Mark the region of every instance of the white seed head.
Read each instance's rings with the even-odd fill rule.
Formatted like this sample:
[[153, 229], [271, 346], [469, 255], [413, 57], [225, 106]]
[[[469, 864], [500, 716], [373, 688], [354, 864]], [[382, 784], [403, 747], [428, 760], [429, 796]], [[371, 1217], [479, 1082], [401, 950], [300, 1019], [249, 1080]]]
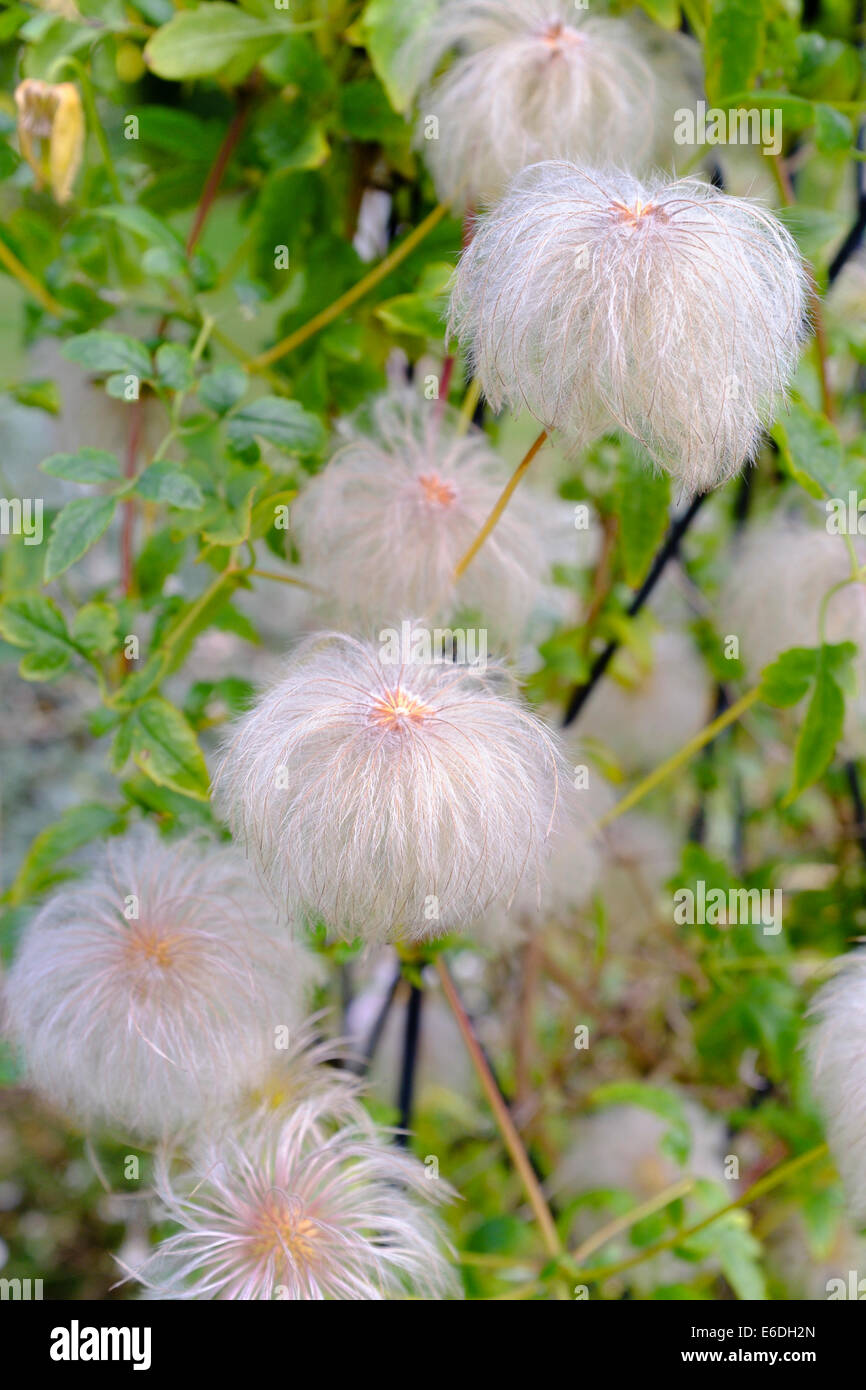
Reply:
[[[616, 1190], [630, 1193], [637, 1203], [657, 1198], [662, 1191], [687, 1178], [713, 1183], [719, 1190], [719, 1204], [737, 1195], [738, 1183], [726, 1179], [725, 1160], [730, 1145], [724, 1120], [687, 1097], [681, 1103], [689, 1133], [690, 1152], [684, 1161], [670, 1150], [668, 1137], [671, 1127], [668, 1121], [644, 1106], [632, 1104], [613, 1105], [580, 1119], [576, 1140], [562, 1160], [552, 1185], [563, 1202], [579, 1194]], [[628, 1283], [645, 1290], [665, 1284], [690, 1281], [703, 1268], [713, 1268], [714, 1260], [693, 1264], [664, 1251], [622, 1276]], [[605, 1222], [603, 1217], [589, 1205], [579, 1208], [571, 1235], [573, 1243], [583, 1241]], [[607, 1244], [607, 1260], [612, 1263], [636, 1253], [628, 1240]], [[706, 1202], [691, 1209], [693, 1220], [706, 1212]]]
[[772, 421], [794, 370], [804, 330], [806, 280], [801, 258], [789, 233], [773, 215], [749, 200], [728, 197], [703, 181], [654, 178], [644, 184], [626, 172], [588, 172], [564, 161], [537, 163], [515, 179], [501, 203], [480, 221], [459, 265], [452, 300], [451, 325], [470, 352], [473, 365], [492, 406], [527, 406], [546, 426], [560, 428], [579, 447], [606, 430], [621, 429], [639, 441], [653, 459], [693, 491], [705, 490], [729, 478], [756, 450], [762, 429]]
[[[431, 22], [413, 38], [409, 60], [416, 67], [419, 53], [425, 89], [420, 98], [416, 144], [425, 154], [442, 200], [488, 205], [500, 196], [510, 179], [527, 165], [539, 160], [562, 157], [593, 165], [619, 159], [632, 166], [649, 158], [656, 131], [657, 88], [638, 28], [624, 21], [584, 16], [570, 0], [446, 0]], [[443, 75], [433, 76], [445, 55], [453, 49], [458, 53]], [[431, 132], [431, 116], [439, 123]]]
[[346, 441], [323, 471], [309, 483], [292, 510], [306, 575], [326, 594], [327, 620], [362, 631], [397, 621], [407, 611], [447, 620], [460, 609], [476, 613], [500, 635], [513, 636], [522, 630], [550, 568], [550, 540], [565, 529], [561, 507], [521, 488], [462, 577], [455, 585], [454, 568], [486, 521], [512, 471], [475, 426], [461, 434], [457, 412], [404, 390], [387, 393], [374, 400], [368, 424], [351, 424]]
[[842, 958], [838, 972], [818, 993], [811, 1007], [814, 1023], [807, 1043], [813, 1092], [826, 1121], [827, 1136], [834, 1160], [844, 1182], [851, 1213], [859, 1226], [866, 1220], [866, 951], [859, 949]]
[[725, 1122], [688, 1098], [683, 1098], [682, 1106], [692, 1145], [687, 1158], [682, 1163], [663, 1143], [671, 1127], [666, 1119], [643, 1105], [624, 1104], [607, 1107], [580, 1119], [575, 1143], [563, 1158], [556, 1180], [556, 1189], [570, 1194], [612, 1188], [631, 1192], [642, 1201], [654, 1196], [686, 1174], [718, 1183], [725, 1179], [724, 1160], [727, 1147]]
[[601, 779], [593, 777], [591, 787], [569, 796], [565, 802], [557, 831], [552, 837], [548, 864], [542, 880], [525, 883], [510, 903], [497, 905], [484, 917], [475, 934], [477, 941], [488, 952], [510, 952], [524, 939], [551, 921], [571, 928], [576, 917], [587, 907], [602, 875], [605, 855], [605, 837], [595, 826], [599, 816], [612, 805], [614, 799]]
[[[813, 647], [820, 641], [819, 618], [822, 601], [829, 590], [849, 577], [851, 562], [844, 540], [802, 520], [776, 516], [750, 526], [735, 545], [728, 562], [718, 604], [719, 622], [723, 634], [739, 637], [740, 657], [753, 679], [784, 650], [797, 646]], [[825, 636], [828, 642], [863, 641], [866, 630], [866, 587], [853, 583], [839, 590], [827, 603]]]
[[303, 1102], [326, 1095], [330, 1113], [358, 1123], [368, 1118], [360, 1099], [364, 1083], [358, 1067], [359, 1057], [347, 1039], [322, 1037], [320, 1030], [326, 1015], [317, 1013], [291, 1030], [274, 1037], [266, 1067], [254, 1079], [253, 1084], [221, 1105], [213, 1105], [198, 1123], [194, 1142], [199, 1146], [256, 1119], [264, 1120], [276, 1113], [295, 1108]]
[[580, 737], [592, 737], [604, 743], [628, 772], [656, 766], [675, 752], [706, 724], [712, 715], [711, 681], [706, 668], [691, 640], [683, 632], [660, 632], [654, 640], [648, 662], [636, 661], [632, 652], [601, 682], [588, 700], [580, 720]]
[[[851, 573], [851, 559], [843, 538], [797, 519], [776, 517], [752, 526], [734, 547], [718, 602], [719, 623], [723, 636], [738, 636], [740, 657], [751, 679], [756, 680], [762, 669], [790, 647], [814, 647], [820, 643], [820, 617], [823, 601], [831, 589], [845, 581]], [[859, 582], [844, 585], [826, 601], [824, 636], [828, 643], [854, 642], [861, 649], [854, 663], [854, 687], [847, 695], [843, 746], [856, 757], [866, 751], [866, 588]], [[866, 560], [862, 540], [852, 539], [862, 565]]]
[[238, 854], [190, 840], [166, 844], [147, 832], [108, 845], [101, 868], [87, 879], [58, 889], [26, 928], [6, 986], [8, 1030], [24, 1052], [27, 1076], [37, 1091], [87, 1123], [111, 1122], [149, 1138], [178, 1133], [215, 1105], [226, 1103], [262, 1078], [273, 1058], [274, 1029], [298, 1024], [312, 971], [311, 961], [275, 924], [275, 915]]
[[167, 1217], [181, 1229], [163, 1241], [134, 1275], [155, 1296], [168, 1299], [319, 1300], [381, 1300], [415, 1296], [434, 1300], [460, 1296], [431, 1205], [453, 1195], [444, 1180], [429, 1180], [424, 1166], [363, 1124], [347, 1123], [329, 1111], [327, 1095], [304, 1102], [292, 1111], [242, 1129], [205, 1149], [182, 1180], [173, 1179], [165, 1161], [158, 1167], [156, 1187]]
[[521, 702], [507, 673], [495, 666], [481, 670], [449, 661], [386, 664], [378, 647], [337, 633], [326, 633], [303, 644], [289, 660], [284, 677], [241, 721], [216, 779], [220, 805], [282, 910], [325, 922], [336, 934], [375, 940], [428, 938], [470, 926], [497, 898], [510, 899], [522, 883], [539, 875], [562, 799], [561, 764], [555, 735]]

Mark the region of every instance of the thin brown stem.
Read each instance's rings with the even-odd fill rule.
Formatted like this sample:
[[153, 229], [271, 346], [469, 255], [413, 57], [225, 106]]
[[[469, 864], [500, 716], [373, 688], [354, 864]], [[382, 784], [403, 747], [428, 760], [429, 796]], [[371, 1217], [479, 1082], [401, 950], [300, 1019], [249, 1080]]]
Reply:
[[249, 111], [250, 92], [242, 90], [239, 96], [238, 106], [211, 167], [198, 203], [186, 242], [186, 254], [191, 255], [201, 235], [221, 185], [226, 170], [244, 129]]
[[547, 1251], [552, 1256], [560, 1256], [563, 1250], [551, 1213], [511, 1115], [488, 1064], [444, 959], [440, 954], [436, 966], [446, 998], [452, 1011], [511, 1158], [522, 1180], [531, 1206], [538, 1222]]

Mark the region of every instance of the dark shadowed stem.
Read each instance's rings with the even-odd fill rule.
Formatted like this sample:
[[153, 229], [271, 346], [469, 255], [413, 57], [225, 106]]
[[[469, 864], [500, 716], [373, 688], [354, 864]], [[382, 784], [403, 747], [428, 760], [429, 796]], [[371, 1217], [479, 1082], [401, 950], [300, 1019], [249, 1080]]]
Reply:
[[402, 979], [402, 972], [398, 969], [391, 983], [378, 1013], [374, 1021], [358, 1062], [354, 1064], [353, 1069], [360, 1075], [365, 1075], [370, 1069], [380, 1042], [398, 990]]
[[[709, 494], [700, 492], [692, 501], [684, 513], [671, 525], [666, 538], [656, 555], [646, 579], [632, 600], [627, 610], [627, 617], [634, 617], [642, 608], [654, 590], [669, 561], [677, 554], [681, 542]], [[592, 666], [588, 680], [573, 690], [566, 709], [563, 726], [568, 726], [576, 719], [595, 687], [604, 675], [620, 644], [618, 641], [612, 641], [597, 656]]]
[[[850, 258], [858, 251], [866, 231], [866, 165], [861, 161], [855, 161], [854, 169], [856, 184], [856, 213], [854, 222], [836, 254], [830, 264], [828, 271], [828, 287], [833, 284]], [[863, 150], [865, 125], [861, 124], [858, 132], [857, 143], [858, 149]]]
[[[702, 845], [705, 839], [706, 829], [706, 818], [705, 799], [702, 792], [689, 829], [688, 838], [691, 843]], [[714, 706], [714, 718], [718, 718], [728, 708], [729, 702], [725, 688], [719, 683], [716, 687]], [[710, 742], [701, 752], [701, 759], [705, 766], [709, 766], [712, 762], [714, 756], [715, 744]]]
[[866, 808], [861, 787], [858, 768], [856, 763], [853, 759], [846, 762], [845, 769], [851, 793], [855, 814], [855, 837], [865, 860], [866, 858]]
[[395, 1138], [399, 1146], [408, 1147], [417, 1066], [418, 1062], [423, 991], [419, 986], [412, 984], [406, 1012], [401, 1072], [399, 1084], [398, 1102], [399, 1116], [399, 1131]]

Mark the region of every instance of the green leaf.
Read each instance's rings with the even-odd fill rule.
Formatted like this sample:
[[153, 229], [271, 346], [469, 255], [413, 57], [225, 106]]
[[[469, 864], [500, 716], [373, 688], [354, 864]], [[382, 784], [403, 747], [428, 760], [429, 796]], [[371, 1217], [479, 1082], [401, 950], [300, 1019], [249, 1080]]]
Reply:
[[120, 463], [115, 455], [107, 451], [85, 447], [72, 454], [59, 453], [50, 456], [41, 463], [40, 468], [46, 474], [81, 483], [92, 484], [116, 481], [121, 477]]
[[289, 507], [297, 494], [297, 489], [283, 489], [257, 501], [252, 510], [249, 535], [251, 539], [258, 539], [267, 534], [275, 524], [276, 514], [276, 508], [280, 506]]
[[311, 454], [322, 448], [325, 438], [324, 428], [318, 418], [305, 410], [298, 402], [274, 396], [264, 396], [237, 411], [228, 421], [228, 434], [232, 444], [241, 449], [246, 448], [258, 435], [288, 452]]
[[62, 402], [57, 384], [51, 380], [31, 380], [17, 383], [9, 388], [10, 393], [17, 402], [29, 408], [38, 409], [52, 415], [58, 415], [62, 407]]
[[104, 602], [92, 602], [86, 604], [76, 612], [71, 629], [73, 640], [88, 654], [106, 654], [112, 651], [117, 643], [118, 612], [112, 605]]
[[54, 602], [43, 595], [29, 594], [5, 601], [0, 607], [0, 635], [14, 646], [42, 652], [61, 649], [70, 650], [72, 645], [63, 614]]
[[96, 840], [102, 840], [120, 828], [117, 813], [100, 803], [83, 803], [69, 808], [57, 822], [41, 831], [33, 841], [10, 889], [10, 898], [13, 903], [19, 903], [58, 878], [57, 862]]
[[182, 249], [179, 238], [167, 225], [147, 209], [137, 206], [124, 204], [92, 209], [87, 215], [107, 220], [134, 234], [150, 244], [171, 252], [176, 252]]
[[184, 109], [153, 105], [133, 108], [129, 114], [135, 115], [139, 123], [139, 138], [142, 145], [151, 146], [172, 155], [179, 156], [185, 165], [192, 161], [208, 165], [212, 164], [218, 152], [222, 137], [219, 123], [215, 121], [206, 121]]
[[395, 109], [405, 115], [419, 84], [419, 70], [406, 61], [404, 46], [409, 38], [436, 19], [439, 0], [414, 0], [410, 6], [403, 0], [369, 0], [361, 18], [349, 34], [353, 41], [363, 42], [367, 47], [375, 72], [382, 82]]
[[339, 98], [339, 117], [343, 130], [354, 139], [373, 142], [385, 140], [402, 134], [407, 130], [404, 121], [396, 114], [380, 84], [372, 80], [363, 80], [348, 83], [341, 88]]
[[852, 477], [851, 471], [846, 465], [843, 447], [837, 430], [827, 418], [802, 401], [793, 401], [787, 414], [776, 421], [772, 432], [779, 446], [782, 460], [791, 475], [811, 495], [817, 497], [846, 497]]
[[187, 510], [196, 510], [202, 507], [205, 499], [198, 484], [180, 466], [164, 461], [156, 461], [139, 475], [134, 490], [136, 494], [150, 501], [161, 503]]
[[836, 153], [848, 150], [853, 144], [854, 133], [851, 119], [845, 114], [826, 104], [818, 103], [815, 107], [815, 134], [817, 147], [823, 153]]
[[675, 32], [680, 27], [680, 7], [679, 0], [640, 0], [641, 7], [652, 19], [662, 27]]
[[232, 79], [237, 82], [295, 26], [282, 19], [260, 20], [221, 0], [214, 0], [195, 9], [178, 14], [150, 38], [144, 50], [145, 61], [157, 76], [170, 80], [180, 80], [214, 74], [230, 66]]
[[42, 681], [48, 682], [57, 678], [65, 672], [70, 664], [70, 653], [59, 650], [30, 652], [21, 659], [18, 669], [21, 679], [37, 682]]
[[53, 581], [84, 555], [106, 530], [113, 518], [116, 502], [114, 497], [83, 497], [75, 500], [66, 505], [55, 519], [48, 544], [45, 562], [44, 578], [46, 583]]
[[792, 787], [785, 799], [785, 804], [789, 804], [804, 790], [820, 778], [830, 763], [843, 730], [845, 711], [845, 701], [843, 692], [831, 669], [831, 664], [826, 655], [826, 647], [820, 649], [815, 683], [805, 717], [799, 731], [794, 754], [794, 773]]
[[621, 547], [626, 580], [633, 587], [637, 587], [643, 580], [668, 524], [670, 500], [670, 475], [657, 472], [636, 445], [628, 443], [622, 448], [617, 486], [617, 496]]
[[210, 778], [194, 732], [182, 712], [162, 697], [152, 697], [132, 712], [129, 722], [129, 749], [134, 762], [153, 782], [203, 801], [208, 799]]
[[[720, 1265], [725, 1276], [740, 1301], [760, 1301], [768, 1298], [761, 1263], [763, 1251], [760, 1243], [751, 1232], [749, 1215], [742, 1211], [729, 1211], [675, 1248], [676, 1253], [689, 1256], [694, 1260], [705, 1260], [712, 1256]], [[719, 1207], [724, 1199], [720, 1196], [718, 1187], [703, 1180], [698, 1185], [698, 1195], [703, 1215], [708, 1215]]]
[[63, 356], [69, 360], [78, 363], [91, 372], [132, 374], [145, 378], [149, 377], [152, 371], [149, 351], [142, 343], [127, 335], [103, 330], [93, 330], [72, 338], [63, 346]]
[[775, 707], [784, 708], [796, 705], [805, 695], [816, 673], [818, 664], [818, 650], [814, 648], [790, 648], [784, 652], [772, 663], [763, 669], [761, 681], [760, 699]]
[[245, 394], [248, 384], [248, 376], [245, 370], [239, 366], [227, 365], [215, 369], [202, 377], [199, 382], [198, 394], [203, 403], [220, 415], [231, 409]]
[[766, 26], [766, 18], [764, 0], [710, 0], [709, 19], [705, 43], [706, 87], [710, 102], [717, 105], [730, 94], [749, 90], [759, 72], [763, 56]]
[[159, 380], [162, 385], [172, 390], [179, 391], [186, 391], [193, 383], [195, 370], [192, 356], [188, 348], [180, 344], [164, 343], [156, 350], [155, 361]]
[[185, 538], [176, 538], [169, 528], [163, 528], [150, 536], [140, 551], [135, 564], [135, 576], [138, 589], [144, 599], [153, 597], [160, 593], [168, 576], [176, 571], [184, 557], [187, 543]]

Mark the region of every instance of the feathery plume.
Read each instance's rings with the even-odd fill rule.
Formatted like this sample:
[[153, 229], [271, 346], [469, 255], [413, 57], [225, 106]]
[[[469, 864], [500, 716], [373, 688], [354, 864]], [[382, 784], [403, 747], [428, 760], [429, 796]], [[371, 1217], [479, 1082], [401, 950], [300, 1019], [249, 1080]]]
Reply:
[[[820, 641], [820, 613], [827, 592], [850, 576], [852, 560], [841, 537], [794, 518], [774, 517], [750, 528], [736, 544], [718, 602], [719, 620], [724, 634], [739, 637], [740, 657], [753, 681], [763, 668], [792, 646], [815, 647]], [[862, 649], [855, 663], [856, 690], [846, 699], [845, 746], [858, 757], [866, 747], [866, 585], [859, 583], [846, 584], [830, 597], [826, 607], [824, 636], [828, 643], [854, 642]], [[861, 565], [866, 559], [861, 541], [854, 537]]]
[[223, 810], [279, 906], [286, 912], [324, 921], [338, 935], [379, 940], [428, 938], [471, 925], [497, 898], [511, 898], [522, 882], [538, 876], [561, 802], [560, 756], [555, 735], [520, 702], [509, 676], [498, 666], [483, 670], [454, 662], [389, 660], [389, 651], [338, 633], [324, 633], [303, 643], [288, 662], [284, 678], [243, 718], [217, 776], [217, 794]]
[[[563, 1157], [551, 1187], [564, 1199], [591, 1193], [628, 1192], [638, 1204], [654, 1198], [682, 1180], [694, 1179], [697, 1184], [713, 1184], [711, 1188], [697, 1186], [685, 1199], [693, 1218], [723, 1203], [723, 1195], [736, 1196], [737, 1184], [726, 1180], [725, 1158], [729, 1148], [725, 1122], [688, 1097], [682, 1097], [682, 1115], [688, 1132], [689, 1154], [674, 1156], [668, 1137], [671, 1126], [662, 1116], [639, 1104], [617, 1104], [580, 1118], [576, 1140]], [[688, 1263], [667, 1251], [623, 1274], [624, 1281], [642, 1291], [690, 1279], [701, 1269], [711, 1268], [715, 1262]], [[571, 1239], [578, 1242], [587, 1239], [603, 1221], [590, 1204], [579, 1207]], [[614, 1262], [636, 1252], [627, 1240], [605, 1243], [605, 1262]]]
[[228, 849], [207, 850], [190, 840], [166, 844], [143, 832], [108, 846], [102, 866], [84, 881], [59, 888], [28, 925], [6, 985], [9, 1031], [24, 1052], [28, 1077], [39, 1093], [86, 1122], [112, 1122], [147, 1137], [178, 1133], [215, 1104], [225, 1103], [262, 1078], [273, 1058], [275, 1028], [295, 1029], [313, 965], [275, 926], [272, 909], [251, 881], [243, 860]]
[[[784, 650], [796, 646], [815, 646], [820, 639], [819, 618], [822, 601], [829, 590], [849, 577], [852, 562], [842, 539], [802, 520], [776, 515], [749, 527], [732, 551], [718, 602], [719, 619], [726, 635], [737, 635], [740, 645], [740, 657], [753, 679]], [[862, 641], [866, 632], [866, 586], [853, 583], [839, 590], [828, 602], [826, 617], [827, 642]]]
[[522, 489], [458, 584], [454, 583], [454, 568], [487, 519], [511, 472], [478, 428], [461, 432], [458, 413], [440, 403], [426, 402], [409, 390], [381, 394], [373, 403], [368, 424], [349, 422], [348, 438], [323, 471], [308, 484], [292, 511], [306, 574], [327, 596], [328, 620], [365, 631], [408, 611], [446, 619], [461, 608], [477, 614], [503, 636], [521, 632], [549, 569], [547, 540], [564, 529], [565, 510]]
[[[585, 16], [568, 0], [447, 0], [410, 42], [406, 57], [423, 83], [416, 145], [425, 153], [441, 199], [477, 205], [496, 201], [513, 175], [535, 161], [563, 156], [594, 165], [618, 158], [631, 165], [646, 160], [651, 153], [657, 119], [657, 88], [638, 28], [626, 21]], [[458, 55], [443, 74], [434, 76], [446, 54], [455, 49]]]
[[475, 370], [493, 407], [526, 405], [547, 428], [559, 428], [579, 447], [609, 428], [625, 430], [690, 491], [705, 491], [730, 477], [756, 450], [762, 429], [772, 421], [794, 369], [804, 332], [806, 279], [799, 251], [780, 221], [753, 202], [725, 195], [696, 179], [639, 181], [628, 173], [587, 171], [558, 160], [530, 167], [514, 181], [501, 203], [480, 221], [459, 265], [452, 299], [451, 326], [469, 350]]
[[682, 1109], [689, 1133], [690, 1149], [685, 1160], [675, 1159], [663, 1141], [671, 1126], [662, 1116], [639, 1104], [621, 1104], [609, 1106], [581, 1118], [576, 1140], [562, 1161], [556, 1177], [556, 1190], [572, 1193], [614, 1188], [631, 1192], [641, 1200], [654, 1195], [687, 1175], [721, 1184], [725, 1177], [726, 1129], [724, 1120], [711, 1114], [688, 1097], [682, 1099]]
[[436, 1300], [460, 1296], [436, 1220], [427, 1208], [430, 1202], [446, 1200], [452, 1193], [444, 1182], [429, 1180], [423, 1165], [359, 1123], [336, 1123], [325, 1094], [265, 1123], [254, 1123], [204, 1150], [184, 1180], [173, 1180], [165, 1160], [158, 1165], [156, 1187], [167, 1217], [181, 1228], [161, 1243], [134, 1276], [157, 1297], [176, 1299], [382, 1300], [410, 1295]]
[[838, 973], [818, 991], [810, 1011], [814, 1021], [807, 1045], [814, 1095], [825, 1118], [828, 1142], [845, 1186], [851, 1213], [860, 1226], [866, 1218], [866, 1058], [866, 951], [858, 948], [840, 960]]

